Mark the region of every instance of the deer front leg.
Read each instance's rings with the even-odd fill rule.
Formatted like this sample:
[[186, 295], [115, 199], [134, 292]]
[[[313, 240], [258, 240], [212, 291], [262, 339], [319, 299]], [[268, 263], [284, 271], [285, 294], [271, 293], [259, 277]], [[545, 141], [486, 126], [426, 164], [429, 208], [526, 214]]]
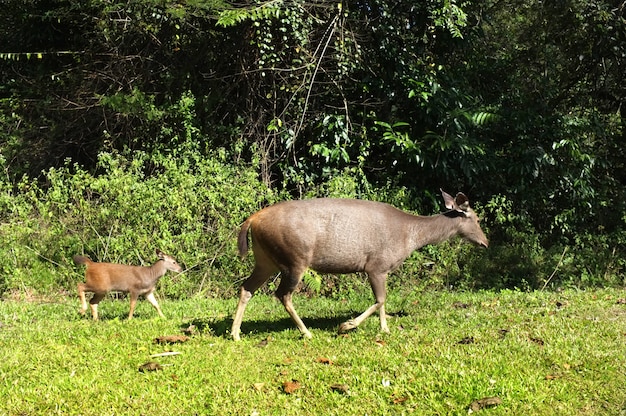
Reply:
[[84, 283], [78, 283], [77, 287], [78, 291], [79, 298], [81, 303], [81, 307], [79, 311], [80, 315], [85, 315], [85, 313], [87, 309], [87, 303], [85, 293], [86, 288]]
[[139, 294], [135, 292], [131, 292], [130, 295], [130, 309], [128, 318], [130, 321], [133, 317], [134, 312], [138, 298]]
[[149, 292], [149, 293], [145, 295], [146, 300], [156, 309], [158, 313], [161, 318], [165, 318], [164, 314], [162, 312], [156, 299], [154, 295], [154, 292]]
[[384, 304], [379, 303], [377, 302], [356, 318], [349, 320], [339, 325], [338, 333], [344, 333], [357, 328], [363, 321], [371, 315], [378, 310], [382, 310], [381, 317], [381, 331], [385, 332], [389, 332], [386, 321], [386, 316], [384, 313]]
[[337, 332], [342, 333], [355, 329], [367, 318], [375, 312], [379, 310], [381, 331], [387, 333], [389, 332], [386, 319], [385, 306], [384, 306], [386, 298], [386, 274], [378, 274], [370, 275], [368, 274], [369, 279], [376, 302], [375, 304], [370, 307], [360, 315], [353, 319], [340, 324]]

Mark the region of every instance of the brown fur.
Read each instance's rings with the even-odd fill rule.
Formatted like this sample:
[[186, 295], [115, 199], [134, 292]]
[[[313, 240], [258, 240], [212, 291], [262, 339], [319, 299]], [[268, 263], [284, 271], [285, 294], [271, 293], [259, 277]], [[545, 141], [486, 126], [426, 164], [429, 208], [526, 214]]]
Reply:
[[86, 265], [86, 282], [77, 284], [79, 297], [81, 301], [81, 308], [79, 312], [84, 315], [87, 308], [85, 292], [93, 292], [93, 296], [89, 301], [93, 319], [98, 321], [98, 313], [97, 308], [98, 304], [108, 292], [113, 291], [130, 293], [130, 310], [128, 318], [132, 319], [137, 299], [142, 295], [154, 306], [160, 316], [164, 316], [154, 296], [154, 290], [157, 282], [168, 270], [179, 272], [183, 270], [175, 259], [159, 250], [155, 250], [159, 260], [150, 267], [132, 266], [122, 264], [93, 262], [88, 257], [77, 255], [73, 257], [75, 264]]
[[255, 291], [273, 275], [280, 271], [281, 280], [275, 295], [282, 301], [285, 308], [304, 336], [311, 337], [310, 333], [296, 312], [292, 304], [291, 297], [306, 269], [310, 268], [323, 273], [344, 273], [363, 272], [367, 274], [376, 300], [375, 304], [356, 318], [340, 325], [340, 332], [355, 328], [377, 309], [380, 313], [381, 330], [388, 331], [384, 310], [386, 291], [385, 285], [387, 274], [397, 268], [414, 251], [425, 245], [438, 243], [453, 237], [458, 236], [478, 245], [488, 247], [488, 241], [480, 227], [478, 218], [470, 207], [467, 197], [460, 193], [454, 198], [442, 191], [445, 204], [450, 211], [435, 216], [416, 216], [404, 212], [384, 203], [350, 199], [318, 199], [282, 202], [266, 208], [252, 215], [243, 223], [238, 238], [239, 255], [243, 257], [248, 250], [248, 233], [250, 233], [255, 257], [255, 266], [252, 273], [242, 286], [240, 298], [231, 331], [234, 340], [239, 340], [240, 326], [247, 303]]

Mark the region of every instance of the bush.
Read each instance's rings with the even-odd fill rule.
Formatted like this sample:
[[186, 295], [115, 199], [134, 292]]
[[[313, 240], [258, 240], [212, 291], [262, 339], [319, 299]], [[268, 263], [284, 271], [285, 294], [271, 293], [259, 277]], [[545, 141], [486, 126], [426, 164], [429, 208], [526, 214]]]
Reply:
[[483, 226], [490, 240], [490, 247], [486, 250], [462, 250], [459, 257], [460, 268], [451, 277], [454, 286], [471, 289], [514, 289], [529, 290], [550, 288], [575, 287], [581, 288], [611, 286], [620, 286], [624, 284], [626, 233], [618, 230], [606, 235], [601, 229], [596, 233], [580, 233], [572, 241], [565, 238], [559, 241], [544, 238], [533, 229], [530, 219], [519, 213], [515, 213], [511, 200], [501, 195], [496, 195], [483, 208], [485, 219]]

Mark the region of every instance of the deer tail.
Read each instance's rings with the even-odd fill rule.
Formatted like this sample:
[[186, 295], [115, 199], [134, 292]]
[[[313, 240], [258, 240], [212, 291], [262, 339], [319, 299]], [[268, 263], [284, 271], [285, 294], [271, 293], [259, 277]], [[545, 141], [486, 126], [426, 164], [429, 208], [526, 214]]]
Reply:
[[73, 255], [73, 261], [77, 264], [79, 265], [84, 264], [88, 264], [93, 262], [88, 258], [89, 257], [79, 255], [75, 255], [74, 257]]
[[248, 241], [248, 231], [250, 227], [251, 223], [250, 217], [242, 225], [238, 237], [238, 249], [240, 258], [243, 258], [247, 253], [249, 248]]

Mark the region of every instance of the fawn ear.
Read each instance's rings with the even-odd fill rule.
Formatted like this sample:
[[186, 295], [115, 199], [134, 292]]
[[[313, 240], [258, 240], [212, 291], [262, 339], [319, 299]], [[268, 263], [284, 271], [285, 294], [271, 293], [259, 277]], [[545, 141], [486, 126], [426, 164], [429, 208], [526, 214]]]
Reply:
[[163, 259], [164, 258], [164, 254], [161, 250], [157, 249], [156, 248], [156, 253], [159, 259]]

